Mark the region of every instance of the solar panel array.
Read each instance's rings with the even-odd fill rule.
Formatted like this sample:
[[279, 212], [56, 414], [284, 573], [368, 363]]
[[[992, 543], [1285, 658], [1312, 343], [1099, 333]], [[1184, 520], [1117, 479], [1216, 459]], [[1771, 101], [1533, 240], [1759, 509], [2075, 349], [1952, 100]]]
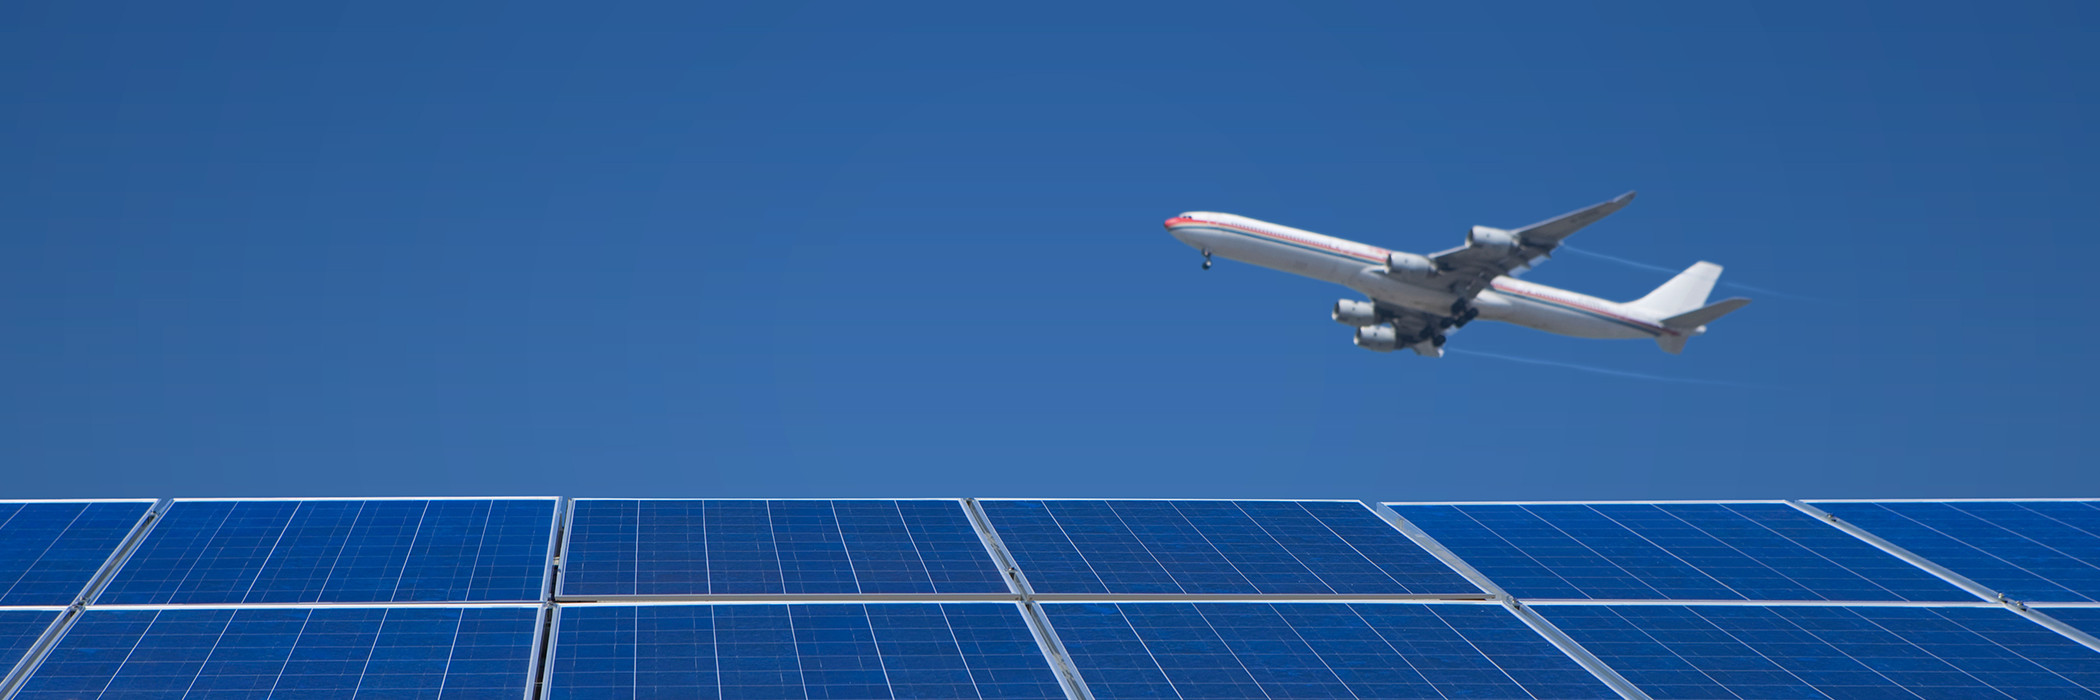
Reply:
[[753, 500], [501, 498], [0, 502], [0, 700], [79, 698], [492, 698], [536, 700], [675, 698], [1071, 698], [2100, 697], [2100, 501], [1361, 504], [1353, 501]]

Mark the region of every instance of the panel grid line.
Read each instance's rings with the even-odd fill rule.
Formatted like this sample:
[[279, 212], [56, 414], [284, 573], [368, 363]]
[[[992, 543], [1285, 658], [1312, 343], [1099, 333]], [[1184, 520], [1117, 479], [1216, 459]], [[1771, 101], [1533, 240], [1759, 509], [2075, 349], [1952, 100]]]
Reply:
[[[960, 638], [956, 633], [952, 621], [949, 617], [945, 606], [936, 606], [941, 615], [943, 623], [951, 641], [960, 653], [962, 645]], [[978, 700], [982, 700], [984, 695], [975, 673], [970, 667], [970, 659], [965, 655], [963, 661], [966, 670], [970, 671], [969, 676], [973, 693]], [[885, 682], [890, 684], [887, 658], [883, 656]], [[891, 695], [895, 696], [894, 685], [891, 684]], [[871, 619], [870, 624], [871, 632], [875, 629]], [[873, 632], [879, 637], [880, 632]]]
[[[1114, 508], [1113, 504], [1109, 504], [1109, 511], [1116, 516], [1117, 522], [1134, 535], [1138, 530], [1130, 525], [1122, 513]], [[1147, 547], [1143, 547], [1146, 555], [1151, 561], [1163, 571], [1170, 571], [1159, 558], [1158, 554]], [[1220, 558], [1226, 561], [1227, 565], [1232, 567], [1234, 573], [1244, 579], [1248, 578], [1238, 569], [1239, 568], [1219, 551]], [[1187, 588], [1179, 580], [1173, 579], [1170, 574], [1170, 580], [1179, 592], [1184, 594], [1188, 593]], [[1199, 530], [1196, 534], [1203, 539], [1206, 545], [1216, 551], [1217, 547]], [[1177, 506], [1176, 513], [1186, 519], [1185, 514], [1181, 514]], [[1139, 546], [1143, 546], [1141, 541]]]
[[[1933, 651], [1906, 638], [1896, 631], [1890, 629], [1885, 625], [1879, 621], [1867, 617], [1866, 621], [1870, 624], [1883, 631], [1904, 641], [1910, 647], [1918, 650], [1926, 655], [1971, 679], [1983, 685], [1989, 686], [1988, 682], [1956, 664], [1952, 663]], [[2018, 652], [2011, 649], [1996, 640], [1984, 637], [1984, 641], [2015, 656], [2019, 656]], [[2043, 667], [2043, 670], [2073, 685], [2077, 685], [2076, 682], [2051, 669]], [[1907, 687], [1903, 688], [1915, 694], [1917, 692]], [[1891, 683], [1896, 683], [1900, 686], [1896, 679], [1890, 678]], [[2004, 690], [1994, 689], [2004, 695]], [[1790, 620], [1789, 622], [1794, 624], [1798, 629], [1799, 625]], [[1886, 678], [1888, 676], [1884, 673], [1880, 673]], [[1804, 629], [1805, 632], [1809, 631]]]
[[[404, 569], [406, 560], [414, 557], [415, 545], [420, 541], [423, 530], [423, 524], [427, 519], [431, 506], [430, 502], [425, 502], [423, 509], [419, 512], [416, 525], [411, 532], [411, 538], [404, 556]], [[401, 581], [407, 577], [404, 570], [404, 576], [396, 578], [390, 598], [398, 597]], [[469, 585], [471, 589], [472, 584], [470, 579]]]
[[1349, 548], [1351, 552], [1369, 562], [1396, 585], [1403, 585], [1379, 564], [1377, 559], [1366, 553], [1354, 542], [1335, 530], [1332, 524], [1300, 503], [1292, 503], [1315, 522], [1321, 525], [1322, 529]]
[[[1536, 696], [1527, 689], [1495, 659], [1494, 655], [1488, 653], [1480, 648], [1478, 644], [1441, 615], [1436, 613], [1434, 608], [1430, 608], [1432, 616], [1450, 630], [1478, 654], [1485, 658], [1500, 673], [1514, 685], [1524, 690], [1526, 696], [1537, 700]], [[1380, 636], [1384, 637], [1384, 632], [1379, 630]]]
[[[1140, 644], [1145, 650], [1147, 657], [1156, 669], [1160, 671], [1162, 677], [1177, 698], [1186, 698], [1171, 675], [1167, 672], [1165, 667], [1159, 660], [1149, 644], [1144, 644], [1141, 635], [1137, 635], [1140, 639]], [[1117, 610], [1126, 625], [1136, 633], [1138, 626], [1129, 618], [1128, 613], [1118, 606]]]
[[[838, 515], [836, 503], [827, 503], [827, 507], [831, 513], [835, 532], [839, 535], [842, 550], [844, 551], [849, 562], [853, 561], [852, 548], [845, 535], [843, 525]], [[855, 593], [866, 593], [860, 581], [858, 567], [848, 565], [847, 570], [852, 579]], [[900, 508], [899, 513], [901, 519], [902, 515]], [[929, 572], [929, 581], [931, 577]]]
[[[1417, 677], [1443, 700], [1449, 700], [1449, 695], [1431, 681], [1427, 675], [1397, 646], [1388, 638], [1382, 634], [1378, 634], [1379, 641], [1407, 666], [1408, 670]], [[1346, 607], [1356, 619], [1364, 624], [1366, 628], [1375, 630], [1375, 626], [1352, 606]], [[1304, 640], [1301, 633], [1300, 639]]]
[[[1761, 568], [1805, 590], [1813, 590], [1808, 586], [1803, 584], [1792, 576], [1767, 563], [1752, 556], [1733, 543], [1686, 519], [1680, 514], [1658, 509], [1661, 512], [1690, 528], [1713, 539], [1745, 559], [1755, 563]], [[1800, 549], [1840, 569], [1851, 573], [1851, 569], [1812, 550], [1796, 545]], [[1742, 518], [1750, 523], [1793, 544], [1793, 540], [1763, 524], [1747, 518]], [[1711, 574], [1707, 574], [1708, 578], [1713, 579], [1725, 588], [1742, 596], [1747, 599], [1754, 598], [1715, 578]], [[1869, 580], [1869, 584], [1892, 594], [1895, 593]], [[1687, 566], [1692, 566], [1690, 562], [1686, 562]]]
[[[61, 537], [54, 537], [39, 553], [36, 559], [23, 568], [23, 574], [10, 583], [4, 594], [0, 592], [0, 597], [11, 597], [15, 590], [19, 586], [29, 578], [29, 574], [60, 544]], [[69, 520], [66, 527], [61, 529], [61, 533], [71, 530], [88, 512], [88, 508], [84, 507]], [[13, 523], [14, 519], [28, 511], [27, 507], [18, 509], [9, 514], [7, 521], [0, 523], [0, 530], [4, 530], [9, 525]]]
[[[1272, 532], [1250, 513], [1239, 503], [1233, 502], [1232, 507], [1250, 521], [1271, 543], [1291, 557], [1291, 560], [1321, 583], [1319, 584], [1335, 592], [1335, 587], [1324, 580], [1293, 551], [1282, 543]], [[1179, 505], [1174, 506], [1179, 513]]]
[[[208, 667], [212, 658], [217, 652], [224, 640], [227, 631], [232, 628], [230, 615], [227, 624], [222, 626], [217, 634], [211, 647], [206, 653], [200, 663], [200, 672], [202, 667]], [[194, 690], [197, 682], [204, 674], [200, 673], [192, 677], [180, 699], [186, 700]]]

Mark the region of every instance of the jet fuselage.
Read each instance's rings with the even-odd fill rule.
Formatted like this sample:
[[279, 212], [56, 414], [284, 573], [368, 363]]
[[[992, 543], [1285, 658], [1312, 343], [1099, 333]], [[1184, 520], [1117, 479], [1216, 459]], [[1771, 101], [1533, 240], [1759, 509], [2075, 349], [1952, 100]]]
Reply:
[[[1417, 280], [1385, 270], [1390, 250], [1231, 214], [1197, 211], [1187, 212], [1165, 221], [1165, 228], [1177, 239], [1208, 254], [1346, 286], [1382, 303], [1400, 306], [1435, 315], [1448, 315], [1459, 297], [1435, 283], [1435, 276]], [[1479, 311], [1478, 318], [1508, 323], [1566, 336], [1603, 339], [1633, 339], [1680, 335], [1680, 331], [1663, 326], [1661, 317], [1623, 304], [1501, 275], [1466, 304]]]

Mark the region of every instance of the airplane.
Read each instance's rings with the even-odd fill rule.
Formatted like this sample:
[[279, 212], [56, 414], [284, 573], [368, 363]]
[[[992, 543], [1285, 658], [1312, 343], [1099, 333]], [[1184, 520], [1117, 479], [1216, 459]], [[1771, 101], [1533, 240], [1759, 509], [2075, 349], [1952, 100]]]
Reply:
[[1637, 193], [1629, 191], [1617, 198], [1514, 230], [1472, 226], [1462, 246], [1426, 256], [1395, 251], [1231, 214], [1201, 211], [1186, 212], [1166, 220], [1165, 227], [1173, 237], [1203, 253], [1202, 269], [1211, 269], [1213, 255], [1346, 286], [1366, 296], [1368, 300], [1339, 299], [1330, 313], [1334, 321], [1357, 328], [1354, 344], [1384, 354], [1404, 347], [1422, 356], [1441, 357], [1449, 334], [1477, 319], [1500, 321], [1566, 336], [1607, 339], [1651, 338], [1667, 353], [1680, 354], [1690, 337], [1706, 333], [1708, 324], [1750, 303], [1751, 299], [1736, 297], [1707, 305], [1706, 300], [1724, 268], [1701, 260], [1640, 299], [1620, 303], [1520, 280], [1515, 277], [1545, 260], [1568, 236], [1629, 204]]

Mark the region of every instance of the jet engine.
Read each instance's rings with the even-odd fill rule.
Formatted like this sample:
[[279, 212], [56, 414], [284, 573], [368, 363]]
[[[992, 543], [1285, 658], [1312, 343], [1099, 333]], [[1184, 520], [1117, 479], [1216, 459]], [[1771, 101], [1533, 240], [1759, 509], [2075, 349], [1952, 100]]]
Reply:
[[1374, 325], [1381, 321], [1373, 303], [1366, 301], [1361, 301], [1344, 299], [1338, 301], [1331, 312], [1331, 316], [1336, 322], [1353, 327], [1362, 327]]
[[1358, 328], [1354, 340], [1354, 344], [1359, 347], [1381, 353], [1394, 351], [1398, 346], [1398, 338], [1394, 329], [1389, 325], [1376, 325]]
[[1473, 226], [1467, 237], [1467, 245], [1474, 247], [1485, 248], [1504, 252], [1514, 250], [1521, 247], [1522, 243], [1515, 235], [1508, 231], [1484, 226]]
[[1410, 253], [1388, 252], [1384, 266], [1386, 274], [1400, 274], [1424, 277], [1435, 275], [1439, 270], [1438, 266], [1427, 257]]

